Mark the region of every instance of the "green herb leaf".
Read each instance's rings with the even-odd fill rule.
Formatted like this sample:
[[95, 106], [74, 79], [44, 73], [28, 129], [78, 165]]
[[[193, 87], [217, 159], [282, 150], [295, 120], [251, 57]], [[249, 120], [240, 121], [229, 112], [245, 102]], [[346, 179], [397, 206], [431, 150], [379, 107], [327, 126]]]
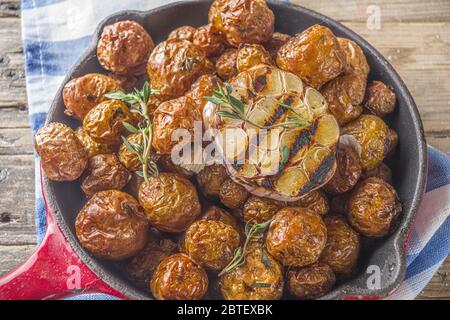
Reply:
[[140, 131], [132, 125], [127, 122], [123, 121], [122, 122], [122, 123], [126, 130], [127, 130], [132, 133], [137, 133]]
[[284, 145], [282, 148], [281, 161], [282, 164], [286, 164], [289, 160], [290, 154], [290, 150], [288, 146]]
[[272, 264], [265, 250], [263, 248], [261, 258], [261, 262], [267, 269], [271, 269], [272, 268]]
[[270, 283], [262, 283], [256, 282], [251, 286], [254, 288], [269, 288], [273, 285]]

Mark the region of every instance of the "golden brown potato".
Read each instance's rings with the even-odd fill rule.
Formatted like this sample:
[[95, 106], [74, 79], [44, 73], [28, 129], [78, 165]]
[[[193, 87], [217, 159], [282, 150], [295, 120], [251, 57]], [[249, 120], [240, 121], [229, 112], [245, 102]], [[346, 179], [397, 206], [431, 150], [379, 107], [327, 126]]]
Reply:
[[348, 219], [352, 227], [361, 234], [368, 237], [378, 238], [386, 236], [390, 231], [393, 224], [401, 213], [401, 204], [394, 188], [382, 179], [371, 177], [359, 183], [352, 192], [348, 201]]
[[273, 60], [275, 60], [278, 52], [281, 47], [287, 42], [291, 39], [291, 36], [289, 35], [277, 32], [274, 32], [271, 39], [267, 42], [263, 44], [265, 48], [269, 53]]
[[237, 56], [236, 61], [236, 67], [238, 72], [242, 72], [250, 69], [260, 64], [273, 65], [272, 59], [270, 55], [262, 45], [256, 44], [241, 44], [239, 47]]
[[133, 172], [130, 180], [126, 187], [125, 191], [130, 194], [137, 199], [139, 195], [139, 189], [141, 185], [144, 181], [144, 178], [139, 176], [135, 173]]
[[256, 243], [251, 243], [244, 264], [231, 271], [221, 276], [219, 280], [219, 289], [222, 295], [225, 300], [277, 300], [281, 298], [284, 284], [283, 277], [283, 270], [279, 263], [274, 258], [269, 255], [262, 244]]
[[171, 160], [171, 155], [161, 155], [158, 160], [158, 164], [163, 172], [165, 172], [177, 174], [183, 177], [188, 179], [192, 177], [194, 173], [183, 168], [173, 163], [172, 158]]
[[321, 90], [321, 92], [328, 104], [328, 108], [338, 121], [341, 126], [342, 126], [358, 118], [362, 112], [362, 104], [366, 88], [366, 78], [357, 74], [350, 74], [337, 77], [326, 84]]
[[110, 146], [103, 144], [98, 143], [93, 140], [85, 131], [82, 127], [78, 127], [75, 131], [76, 136], [83, 146], [83, 147], [87, 154], [88, 158], [92, 157], [96, 155], [107, 153], [110, 153], [114, 150]]
[[388, 86], [382, 82], [378, 81], [373, 81], [368, 85], [364, 102], [364, 106], [368, 111], [377, 116], [382, 117], [394, 111], [396, 104], [396, 96], [394, 91], [392, 87]]
[[345, 221], [342, 217], [333, 216], [323, 219], [327, 228], [327, 242], [320, 258], [321, 262], [330, 266], [335, 273], [341, 275], [350, 275], [355, 271], [360, 251], [360, 241], [359, 236]]
[[389, 143], [389, 149], [388, 149], [386, 157], [388, 157], [392, 156], [395, 151], [397, 147], [399, 138], [397, 133], [393, 129], [389, 129], [388, 137]]
[[321, 216], [323, 216], [327, 214], [329, 210], [329, 203], [327, 198], [325, 194], [320, 190], [316, 190], [309, 193], [299, 200], [293, 203], [288, 204], [292, 206], [297, 206], [308, 209], [312, 211]]
[[370, 177], [376, 177], [381, 179], [392, 185], [392, 173], [391, 169], [384, 163], [381, 163], [380, 165], [374, 168], [367, 169], [363, 171], [361, 177], [362, 179], [366, 179]]
[[213, 164], [215, 165], [207, 166], [197, 175], [197, 181], [199, 186], [202, 191], [203, 195], [207, 198], [213, 200], [217, 200], [219, 197], [220, 189], [223, 183], [228, 179], [228, 175], [226, 169], [223, 165]]
[[315, 25], [294, 37], [279, 49], [277, 56], [277, 65], [282, 69], [293, 73], [300, 77], [308, 85], [318, 89], [324, 84], [340, 75], [344, 71], [345, 65], [345, 56], [340, 47], [337, 39], [329, 28], [319, 25]]
[[208, 270], [219, 272], [228, 265], [229, 262], [233, 259], [235, 251], [240, 246], [240, 233], [233, 227], [220, 221], [212, 220], [198, 220], [191, 225], [187, 230], [184, 237], [183, 246], [185, 253], [189, 255], [196, 262]]
[[[158, 153], [162, 155], [167, 154], [171, 154], [172, 148], [177, 145], [180, 141], [172, 141], [172, 136], [175, 131], [179, 129], [184, 129], [190, 132], [191, 139], [194, 139], [194, 125], [197, 120], [200, 124], [202, 120], [201, 112], [196, 108], [195, 103], [190, 97], [185, 96], [177, 99], [164, 102], [158, 107], [154, 113], [154, 117], [153, 121], [154, 131], [153, 146]], [[183, 141], [183, 143], [187, 143], [187, 141]]]
[[201, 208], [195, 186], [190, 181], [175, 174], [167, 173], [160, 173], [158, 177], [151, 177], [148, 181], [141, 184], [139, 191], [139, 201], [144, 209], [151, 224], [161, 231], [168, 232], [180, 232], [184, 231], [194, 222], [201, 212]]
[[361, 155], [360, 159], [362, 168], [365, 169], [372, 168], [380, 165], [386, 156], [392, 148], [393, 141], [390, 140], [390, 130], [383, 120], [376, 116], [372, 115], [363, 115], [356, 120], [350, 123], [342, 129], [342, 134], [354, 136], [359, 144], [361, 145]]
[[344, 38], [338, 38], [339, 44], [345, 56], [346, 63], [345, 72], [347, 74], [357, 74], [362, 75], [366, 80], [370, 71], [370, 67], [362, 50], [359, 45], [357, 45], [354, 41]]
[[231, 226], [237, 231], [240, 233], [242, 232], [241, 227], [235, 217], [225, 210], [216, 206], [209, 206], [204, 212], [201, 217], [201, 219], [219, 221]]
[[209, 13], [209, 23], [214, 25], [217, 29], [223, 33], [227, 41], [230, 46], [237, 47], [242, 43], [252, 43], [261, 44], [270, 40], [274, 31], [274, 26], [275, 18], [273, 13], [268, 7], [265, 0], [215, 0], [211, 6]]
[[132, 75], [138, 75], [145, 74], [145, 69], [146, 63], [154, 47], [153, 39], [141, 25], [134, 21], [121, 21], [105, 27], [97, 46], [97, 55], [100, 65], [107, 70], [117, 74]]
[[196, 82], [192, 86], [190, 91], [186, 95], [194, 100], [195, 105], [200, 112], [203, 113], [203, 110], [208, 101], [204, 97], [213, 95], [211, 91], [218, 88], [218, 83], [221, 83], [221, 81], [216, 75], [204, 75], [198, 78]]
[[220, 56], [216, 62], [216, 68], [218, 76], [223, 80], [226, 81], [238, 74], [236, 63], [237, 57], [237, 53], [238, 53], [237, 49], [228, 49]]
[[268, 221], [273, 218], [278, 211], [282, 209], [285, 205], [281, 202], [272, 199], [259, 197], [251, 195], [244, 205], [243, 212], [243, 218], [244, 222], [251, 222], [254, 224], [260, 224]]
[[323, 187], [325, 191], [330, 194], [341, 194], [349, 191], [356, 185], [360, 178], [362, 170], [358, 153], [351, 146], [345, 145], [341, 143], [338, 150], [336, 159], [337, 163], [337, 168], [335, 173], [331, 180]]
[[236, 183], [232, 179], [227, 179], [221, 186], [219, 194], [220, 201], [227, 207], [231, 209], [237, 209], [242, 207], [248, 198], [249, 194], [247, 190], [242, 186]]
[[175, 254], [166, 258], [159, 264], [154, 273], [150, 285], [151, 291], [155, 298], [159, 300], [201, 300], [208, 290], [208, 278], [206, 272], [194, 262], [191, 258], [184, 254]]
[[81, 188], [87, 197], [91, 197], [97, 192], [111, 189], [120, 190], [125, 187], [131, 178], [131, 174], [121, 163], [115, 154], [101, 154], [90, 158], [86, 170], [83, 175], [81, 181]]
[[[137, 171], [142, 170], [142, 164], [139, 158], [135, 153], [128, 149], [126, 145], [122, 143], [119, 149], [119, 154], [118, 154], [120, 162], [129, 170], [134, 172]], [[135, 133], [128, 136], [127, 139], [130, 143], [137, 144], [141, 145], [143, 142], [143, 138], [141, 133]]]
[[128, 279], [130, 280], [141, 289], [149, 290], [151, 280], [154, 272], [162, 260], [171, 255], [177, 253], [177, 244], [168, 238], [164, 238], [161, 234], [152, 229], [149, 233], [148, 240], [143, 250], [142, 250], [129, 261], [125, 264], [125, 273]]
[[148, 61], [147, 69], [152, 88], [161, 91], [156, 97], [163, 101], [180, 97], [186, 93], [199, 76], [210, 73], [213, 67], [212, 63], [207, 59], [203, 50], [199, 48], [191, 42], [184, 40], [171, 39], [160, 43], [153, 51]]
[[112, 190], [107, 190], [95, 194], [85, 205], [78, 214], [76, 221], [76, 234], [82, 246], [88, 251], [98, 258], [113, 260], [121, 260], [133, 256], [143, 249], [147, 241], [149, 225], [141, 206], [132, 196], [120, 191]]
[[217, 56], [221, 55], [225, 48], [224, 43], [224, 38], [222, 34], [216, 27], [210, 24], [199, 27], [196, 31], [193, 36], [193, 43], [204, 51], [207, 57]]
[[326, 227], [321, 217], [308, 209], [297, 207], [289, 207], [281, 210], [275, 215], [274, 219], [270, 225], [266, 238], [266, 245], [268, 252], [285, 266], [296, 266], [300, 267], [309, 265], [315, 263], [319, 258], [325, 246], [327, 237]]
[[190, 26], [182, 26], [175, 29], [169, 34], [168, 39], [172, 39], [185, 40], [192, 42], [193, 42], [194, 33], [198, 30], [194, 27]]
[[72, 181], [78, 179], [86, 168], [88, 160], [88, 156], [82, 145], [71, 128], [61, 123], [51, 123], [38, 130], [34, 138], [35, 142], [35, 149], [41, 159], [41, 165], [48, 179], [56, 181]]
[[131, 92], [134, 90], [133, 89], [142, 87], [144, 81], [142, 76], [126, 75], [122, 75], [113, 73], [109, 73], [108, 76], [109, 77], [113, 79], [122, 87], [125, 92]]
[[105, 94], [123, 89], [119, 82], [105, 75], [96, 73], [92, 73], [81, 77], [73, 79], [66, 84], [63, 90], [63, 98], [66, 108], [65, 113], [78, 119], [83, 120], [87, 113], [98, 104], [106, 100]]
[[292, 295], [299, 299], [317, 299], [327, 294], [333, 287], [336, 281], [335, 275], [332, 269], [327, 264], [318, 263], [310, 266], [291, 268], [287, 274], [287, 286]]
[[120, 143], [120, 135], [126, 131], [123, 126], [123, 122], [133, 123], [135, 119], [126, 104], [117, 100], [109, 100], [101, 103], [92, 109], [85, 117], [83, 123], [83, 127], [86, 133], [95, 141], [102, 144], [111, 145], [116, 145]]

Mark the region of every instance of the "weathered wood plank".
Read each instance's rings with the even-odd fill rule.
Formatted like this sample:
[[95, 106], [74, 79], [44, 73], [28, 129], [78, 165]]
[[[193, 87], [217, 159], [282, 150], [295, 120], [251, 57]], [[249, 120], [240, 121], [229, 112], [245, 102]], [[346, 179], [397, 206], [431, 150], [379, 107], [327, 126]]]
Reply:
[[27, 259], [33, 253], [36, 248], [36, 245], [28, 245], [20, 246], [22, 245], [8, 246], [0, 246], [0, 255], [2, 263], [0, 263], [0, 275], [4, 274], [15, 268]]
[[421, 293], [417, 299], [441, 299], [450, 300], [450, 257], [448, 257], [444, 263], [425, 289]]
[[20, 0], [2, 0], [0, 3], [0, 18], [7, 17], [20, 17]]

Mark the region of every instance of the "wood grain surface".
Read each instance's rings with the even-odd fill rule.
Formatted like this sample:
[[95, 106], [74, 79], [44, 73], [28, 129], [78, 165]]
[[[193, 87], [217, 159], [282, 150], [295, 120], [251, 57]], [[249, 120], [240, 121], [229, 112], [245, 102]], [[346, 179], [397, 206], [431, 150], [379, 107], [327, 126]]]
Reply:
[[[450, 154], [450, 1], [446, 0], [425, 1], [421, 0], [303, 0], [294, 2], [322, 13], [342, 22], [366, 39], [388, 58], [404, 80], [412, 93], [419, 108], [425, 128], [428, 143]], [[20, 0], [0, 0], [0, 249], [0, 275], [15, 267], [27, 258], [35, 250], [34, 203], [34, 167], [31, 129], [28, 123], [27, 104], [22, 43], [21, 39]], [[450, 259], [448, 258], [418, 299], [450, 299]], [[369, 18], [373, 10], [380, 12], [380, 28], [372, 30]]]

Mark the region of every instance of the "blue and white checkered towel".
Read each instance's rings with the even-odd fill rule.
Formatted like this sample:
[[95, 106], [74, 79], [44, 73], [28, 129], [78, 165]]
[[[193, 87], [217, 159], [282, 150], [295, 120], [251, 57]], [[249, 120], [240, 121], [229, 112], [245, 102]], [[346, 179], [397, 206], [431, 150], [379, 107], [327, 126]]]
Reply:
[[[31, 127], [35, 131], [43, 125], [47, 111], [61, 82], [69, 68], [83, 52], [89, 43], [91, 35], [100, 21], [107, 16], [117, 11], [126, 9], [147, 10], [175, 0], [168, 0], [22, 0], [22, 26], [26, 65], [26, 75]], [[430, 163], [427, 190], [411, 233], [407, 261], [408, 266], [406, 278], [400, 288], [389, 299], [414, 299], [430, 280], [449, 253], [450, 243], [450, 157], [431, 147], [429, 151]], [[36, 157], [36, 220], [38, 241], [41, 241], [45, 231], [45, 207], [40, 188], [39, 173], [39, 161]], [[82, 298], [87, 299], [103, 298], [101, 294]]]

